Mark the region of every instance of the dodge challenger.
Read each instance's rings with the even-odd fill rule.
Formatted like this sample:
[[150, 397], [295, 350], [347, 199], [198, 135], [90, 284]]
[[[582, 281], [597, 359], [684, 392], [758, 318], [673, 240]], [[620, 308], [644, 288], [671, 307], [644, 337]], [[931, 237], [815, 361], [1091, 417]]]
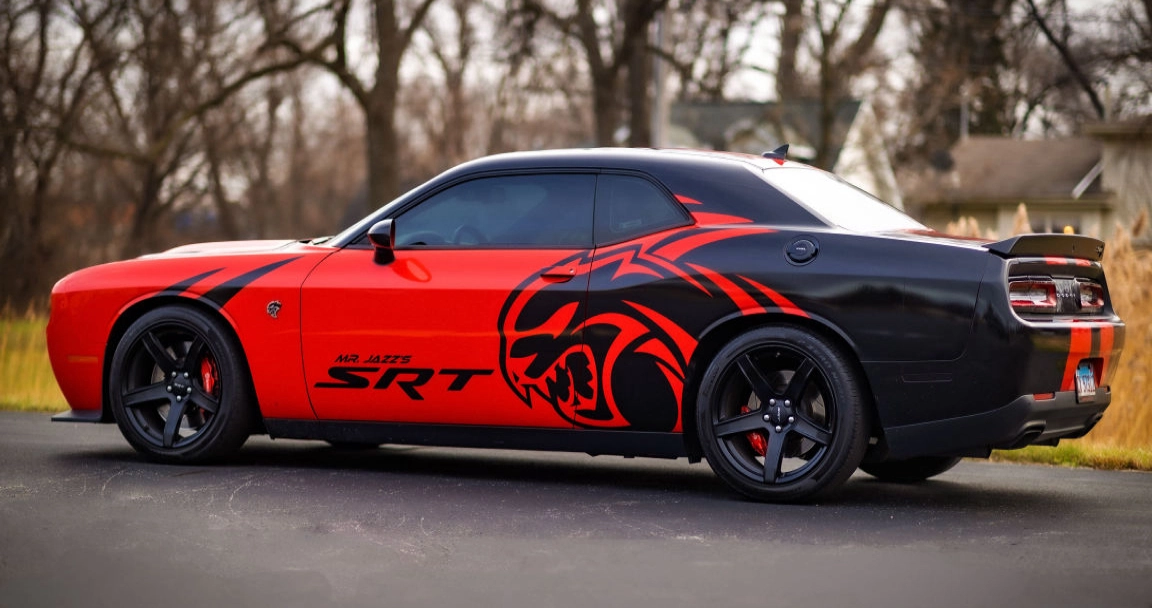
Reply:
[[1124, 325], [1113, 311], [1102, 265], [1103, 242], [1078, 235], [1025, 235], [995, 242], [940, 235], [829, 173], [786, 159], [783, 149], [757, 156], [702, 151], [601, 149], [503, 154], [465, 163], [406, 193], [334, 237], [301, 241], [253, 241], [199, 244], [81, 270], [59, 280], [52, 293], [48, 340], [52, 367], [71, 409], [55, 420], [114, 423], [142, 457], [166, 463], [219, 462], [256, 433], [370, 448], [384, 444], [487, 447], [706, 460], [719, 478], [747, 497], [767, 501], [807, 501], [837, 489], [859, 468], [880, 479], [913, 482], [941, 474], [963, 457], [1083, 436], [1097, 424], [1111, 400], [1110, 383], [1124, 340]]

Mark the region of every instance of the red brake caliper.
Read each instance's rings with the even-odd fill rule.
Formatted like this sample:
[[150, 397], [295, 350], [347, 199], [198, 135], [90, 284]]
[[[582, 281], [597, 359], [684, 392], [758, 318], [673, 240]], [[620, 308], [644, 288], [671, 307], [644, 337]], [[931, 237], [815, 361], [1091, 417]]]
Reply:
[[218, 381], [217, 371], [215, 365], [210, 357], [204, 357], [201, 362], [200, 370], [202, 385], [205, 392], [216, 397], [216, 389]]
[[[752, 448], [759, 456], [763, 456], [766, 454], [767, 446], [767, 438], [762, 431], [752, 431], [746, 434]], [[742, 406], [741, 412], [743, 415], [752, 411], [746, 406]]]

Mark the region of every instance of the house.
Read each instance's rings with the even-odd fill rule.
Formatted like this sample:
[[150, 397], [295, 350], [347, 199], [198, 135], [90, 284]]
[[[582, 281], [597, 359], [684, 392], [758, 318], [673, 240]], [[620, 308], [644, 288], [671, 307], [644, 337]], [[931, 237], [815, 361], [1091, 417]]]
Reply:
[[[1096, 123], [1086, 126], [1084, 132], [1102, 144], [1101, 170], [1102, 188], [1113, 196], [1114, 219], [1123, 226], [1131, 227], [1142, 212], [1147, 212], [1152, 205], [1152, 115], [1124, 121]], [[1134, 239], [1134, 244], [1144, 247], [1152, 247], [1152, 234], [1146, 231]]]
[[[837, 175], [903, 211], [903, 197], [885, 147], [878, 122], [868, 101], [844, 100], [835, 105], [827, 120], [822, 120], [822, 105], [818, 100], [806, 99], [781, 102], [726, 101], [704, 102], [676, 102], [671, 105], [666, 143], [670, 147], [703, 148], [758, 154], [789, 143], [789, 158], [811, 163], [819, 159]], [[822, 146], [826, 148], [823, 157], [818, 153]], [[822, 125], [826, 123], [832, 126], [826, 132]]]
[[1026, 204], [1031, 232], [1070, 232], [1100, 236], [1113, 225], [1113, 196], [1102, 187], [1103, 143], [1091, 137], [1074, 137], [1046, 140], [1021, 140], [995, 136], [972, 136], [958, 141], [944, 158], [936, 160], [936, 167], [902, 177], [908, 211], [928, 226], [940, 230], [962, 218], [975, 218], [983, 231], [991, 230], [1003, 238], [1014, 233], [1017, 209], [1021, 203]]
[[[1107, 239], [1118, 226], [1131, 227], [1139, 215], [1152, 207], [1152, 116], [1125, 121], [1088, 124], [1080, 136], [1040, 140], [1022, 140], [991, 136], [973, 136], [961, 140], [939, 159], [935, 159], [936, 168], [900, 176], [908, 212], [933, 228], [944, 230], [948, 224], [964, 218], [975, 218], [980, 227], [1005, 238], [1015, 232], [1015, 216], [1020, 203], [1026, 204], [1031, 232], [1072, 232]], [[1152, 239], [1147, 232], [1134, 239], [1135, 245], [1152, 248]]]

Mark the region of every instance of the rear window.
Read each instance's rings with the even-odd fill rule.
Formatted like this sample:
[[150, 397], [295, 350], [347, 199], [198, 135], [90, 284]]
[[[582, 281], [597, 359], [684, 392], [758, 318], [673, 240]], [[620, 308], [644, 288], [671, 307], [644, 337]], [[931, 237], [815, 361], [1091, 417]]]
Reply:
[[804, 168], [774, 168], [763, 171], [764, 180], [830, 223], [850, 230], [862, 232], [875, 232], [910, 229], [926, 229], [923, 225], [875, 197], [827, 172]]

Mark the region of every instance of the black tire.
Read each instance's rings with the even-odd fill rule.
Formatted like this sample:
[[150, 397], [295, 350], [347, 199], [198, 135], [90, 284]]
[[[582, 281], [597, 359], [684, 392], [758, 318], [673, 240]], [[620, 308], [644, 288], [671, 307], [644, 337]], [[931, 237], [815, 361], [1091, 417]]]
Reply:
[[198, 310], [184, 306], [168, 306], [145, 313], [130, 326], [118, 344], [113, 355], [107, 385], [111, 408], [120, 430], [131, 445], [150, 460], [171, 463], [201, 463], [221, 459], [235, 452], [257, 426], [258, 412], [250, 378], [240, 346], [229, 329], [219, 321]]
[[773, 502], [807, 501], [840, 487], [857, 468], [866, 450], [868, 432], [866, 399], [855, 367], [835, 346], [820, 336], [795, 326], [772, 326], [756, 329], [735, 338], [717, 354], [703, 375], [697, 403], [697, 428], [703, 452], [714, 472], [738, 492], [757, 500]]
[[883, 481], [902, 483], [913, 483], [920, 482], [941, 474], [951, 469], [961, 461], [961, 457], [933, 456], [925, 456], [911, 459], [862, 464], [859, 469]]

